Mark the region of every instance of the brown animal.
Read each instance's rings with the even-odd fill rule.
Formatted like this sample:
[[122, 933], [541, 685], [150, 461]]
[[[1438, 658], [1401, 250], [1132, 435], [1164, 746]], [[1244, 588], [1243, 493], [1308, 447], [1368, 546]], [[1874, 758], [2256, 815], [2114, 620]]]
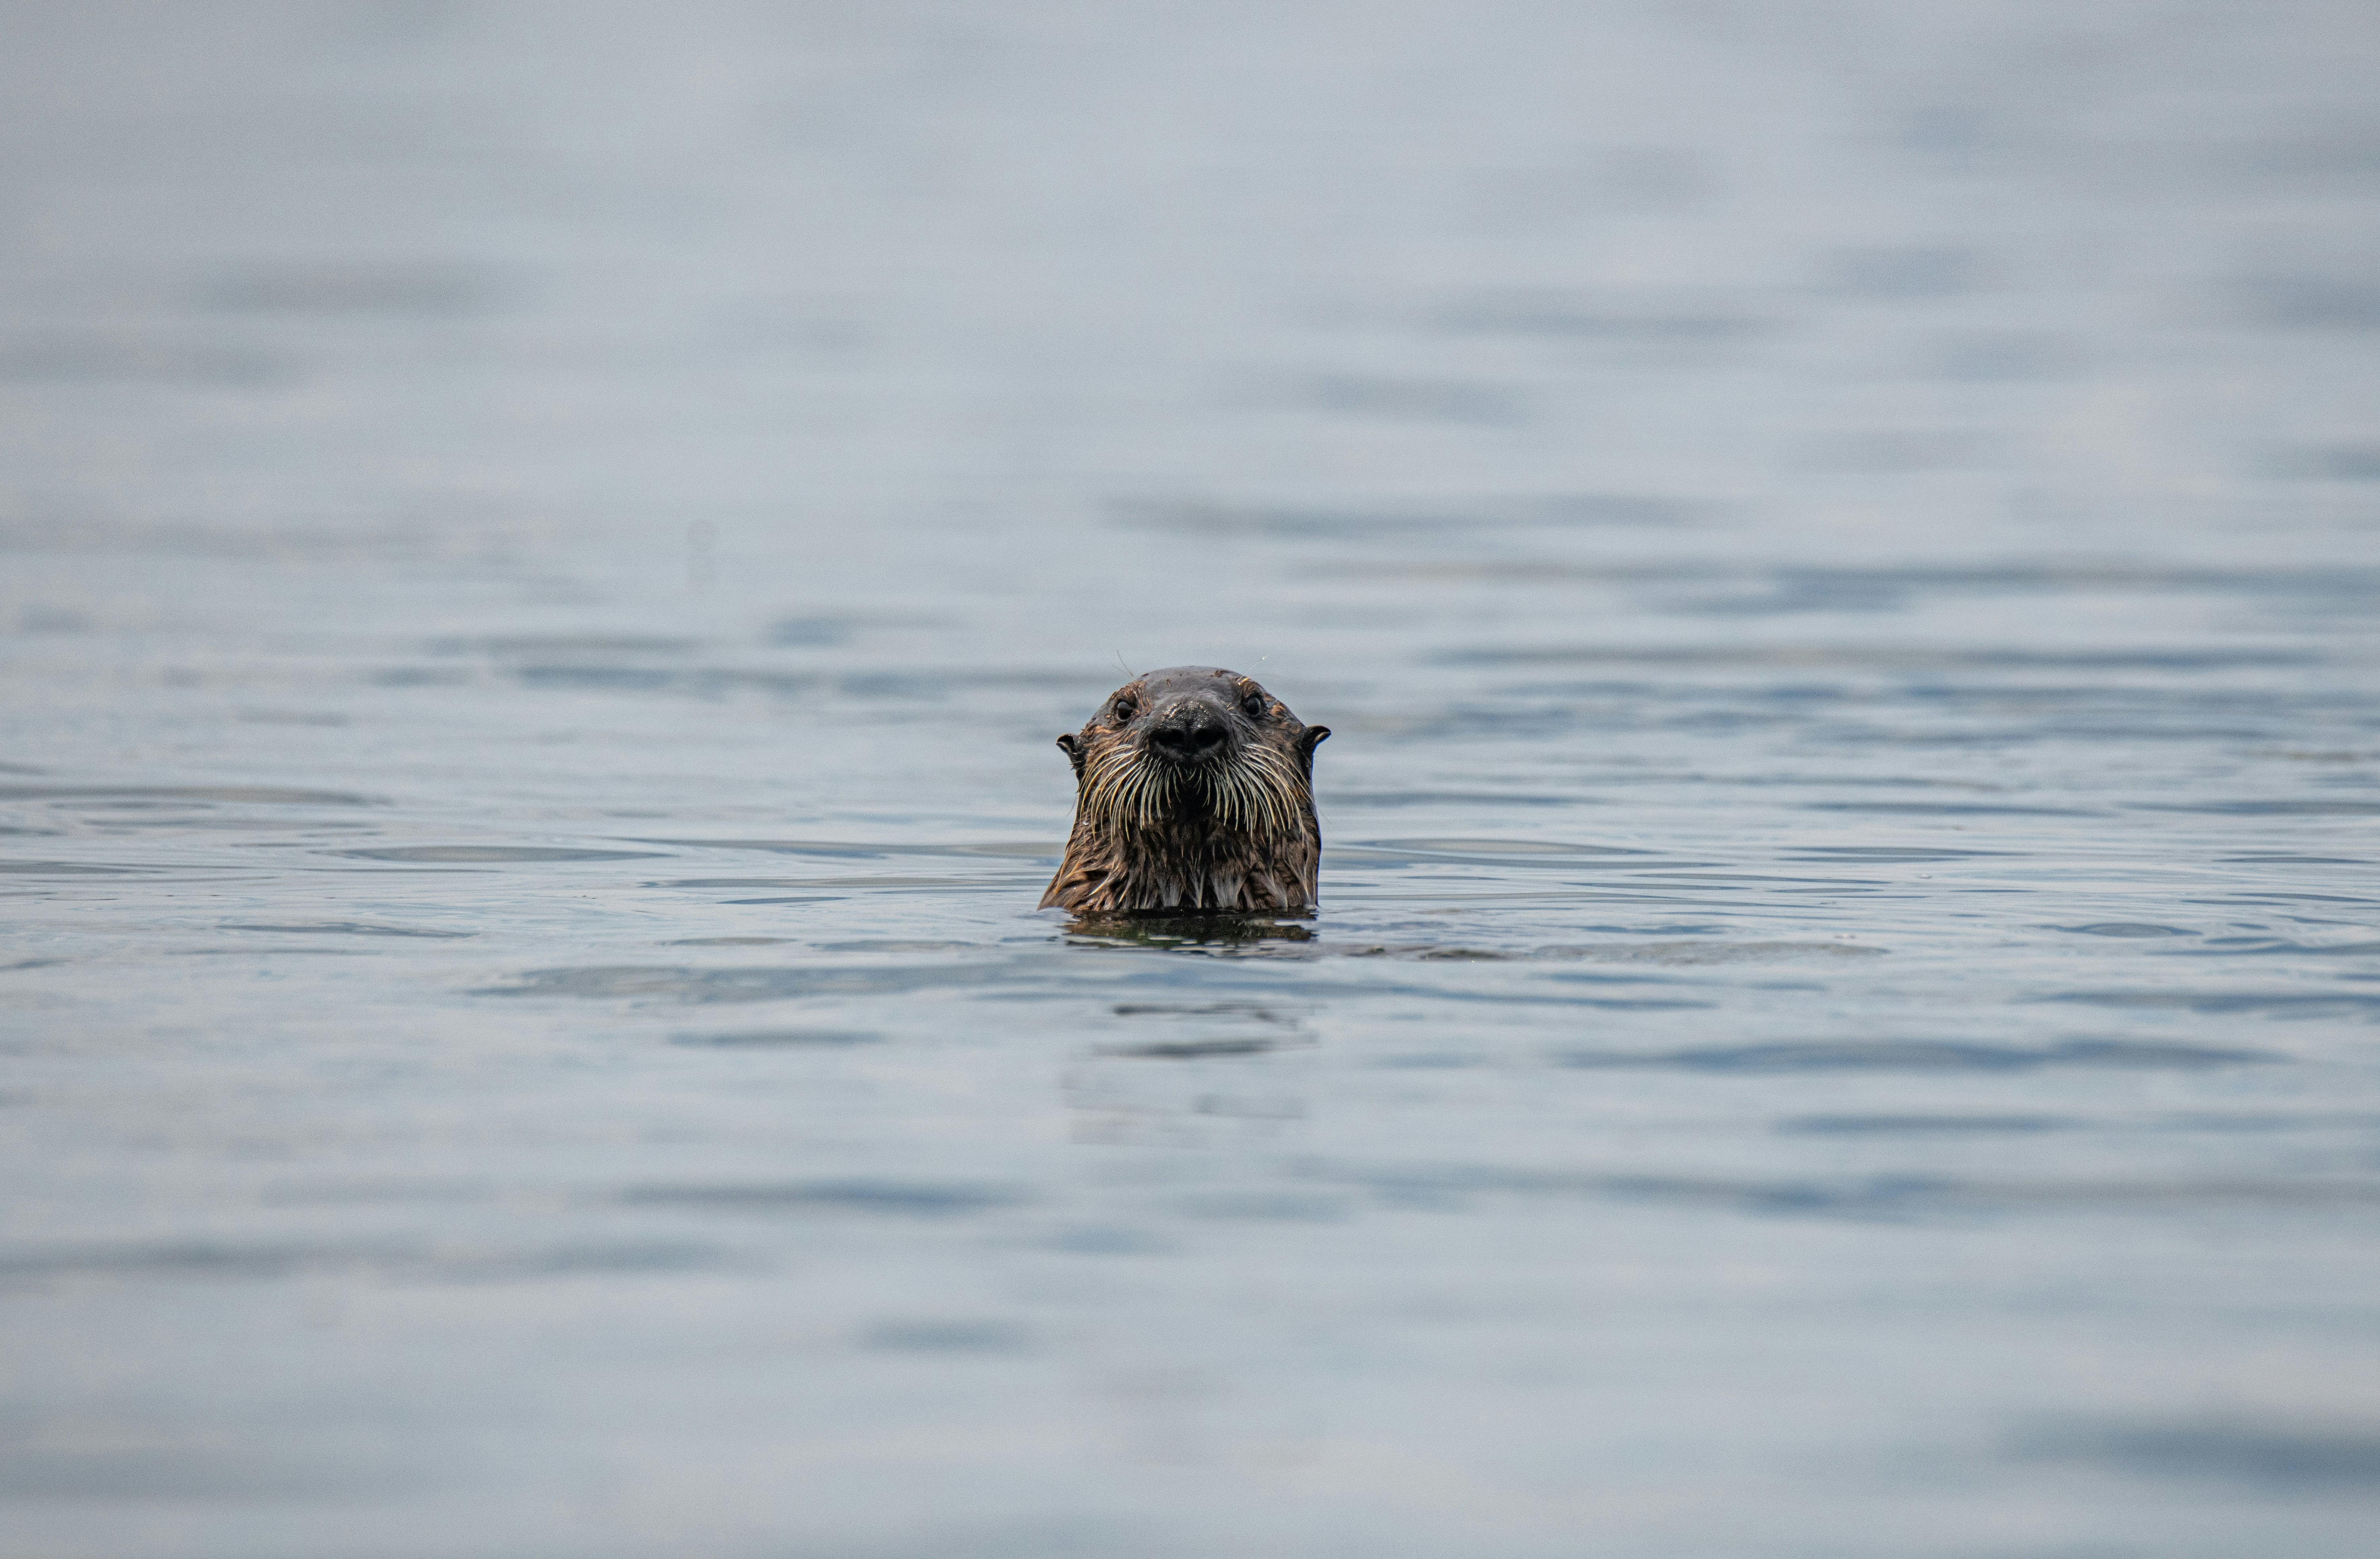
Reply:
[[1330, 731], [1303, 723], [1252, 679], [1216, 668], [1180, 667], [1142, 675], [1112, 694], [1078, 733], [1056, 738], [1072, 763], [1077, 782], [1076, 814], [1064, 857], [1040, 904], [1086, 914], [1139, 912], [1301, 912], [1316, 902], [1320, 835], [1311, 795], [1312, 754]]

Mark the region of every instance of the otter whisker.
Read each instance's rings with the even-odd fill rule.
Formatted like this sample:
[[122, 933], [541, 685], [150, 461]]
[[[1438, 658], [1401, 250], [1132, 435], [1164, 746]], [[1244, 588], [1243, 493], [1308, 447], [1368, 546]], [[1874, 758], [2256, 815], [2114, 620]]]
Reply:
[[1220, 821], [1229, 827], [1269, 838], [1290, 832], [1305, 801], [1304, 786], [1279, 754], [1267, 747], [1251, 747], [1238, 763], [1212, 774], [1208, 782], [1211, 804]]

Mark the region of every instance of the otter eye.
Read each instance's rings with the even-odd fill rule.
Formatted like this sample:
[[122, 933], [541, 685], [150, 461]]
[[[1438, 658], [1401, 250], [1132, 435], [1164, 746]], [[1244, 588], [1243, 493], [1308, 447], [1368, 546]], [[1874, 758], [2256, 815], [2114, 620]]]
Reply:
[[1259, 695], [1252, 693], [1245, 695], [1241, 703], [1245, 713], [1252, 719], [1261, 719], [1265, 712], [1266, 707], [1264, 698]]
[[1127, 720], [1133, 718], [1137, 708], [1136, 701], [1127, 696], [1123, 696], [1114, 700], [1112, 707], [1112, 717], [1118, 720]]

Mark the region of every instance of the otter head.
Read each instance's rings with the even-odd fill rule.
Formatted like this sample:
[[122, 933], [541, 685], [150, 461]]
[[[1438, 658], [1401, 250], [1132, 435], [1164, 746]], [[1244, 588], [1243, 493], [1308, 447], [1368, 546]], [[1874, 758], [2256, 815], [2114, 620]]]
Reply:
[[1252, 679], [1221, 669], [1184, 667], [1151, 672], [1117, 689], [1077, 733], [1058, 738], [1078, 779], [1076, 818], [1064, 860], [1042, 903], [1087, 912], [1139, 910], [1290, 911], [1313, 903], [1319, 833], [1311, 799], [1311, 756], [1329, 729], [1306, 725]]

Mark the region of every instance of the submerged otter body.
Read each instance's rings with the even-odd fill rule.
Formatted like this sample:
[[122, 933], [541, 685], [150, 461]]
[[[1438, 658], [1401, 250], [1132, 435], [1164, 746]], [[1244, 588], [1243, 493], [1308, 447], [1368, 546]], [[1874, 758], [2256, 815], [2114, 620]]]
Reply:
[[1064, 857], [1040, 904], [1089, 914], [1147, 911], [1269, 913], [1304, 911], [1316, 902], [1320, 835], [1311, 795], [1311, 755], [1330, 731], [1304, 724], [1253, 680], [1217, 668], [1184, 667], [1151, 672], [1116, 691], [1077, 734], [1058, 737], [1077, 776], [1077, 811]]

